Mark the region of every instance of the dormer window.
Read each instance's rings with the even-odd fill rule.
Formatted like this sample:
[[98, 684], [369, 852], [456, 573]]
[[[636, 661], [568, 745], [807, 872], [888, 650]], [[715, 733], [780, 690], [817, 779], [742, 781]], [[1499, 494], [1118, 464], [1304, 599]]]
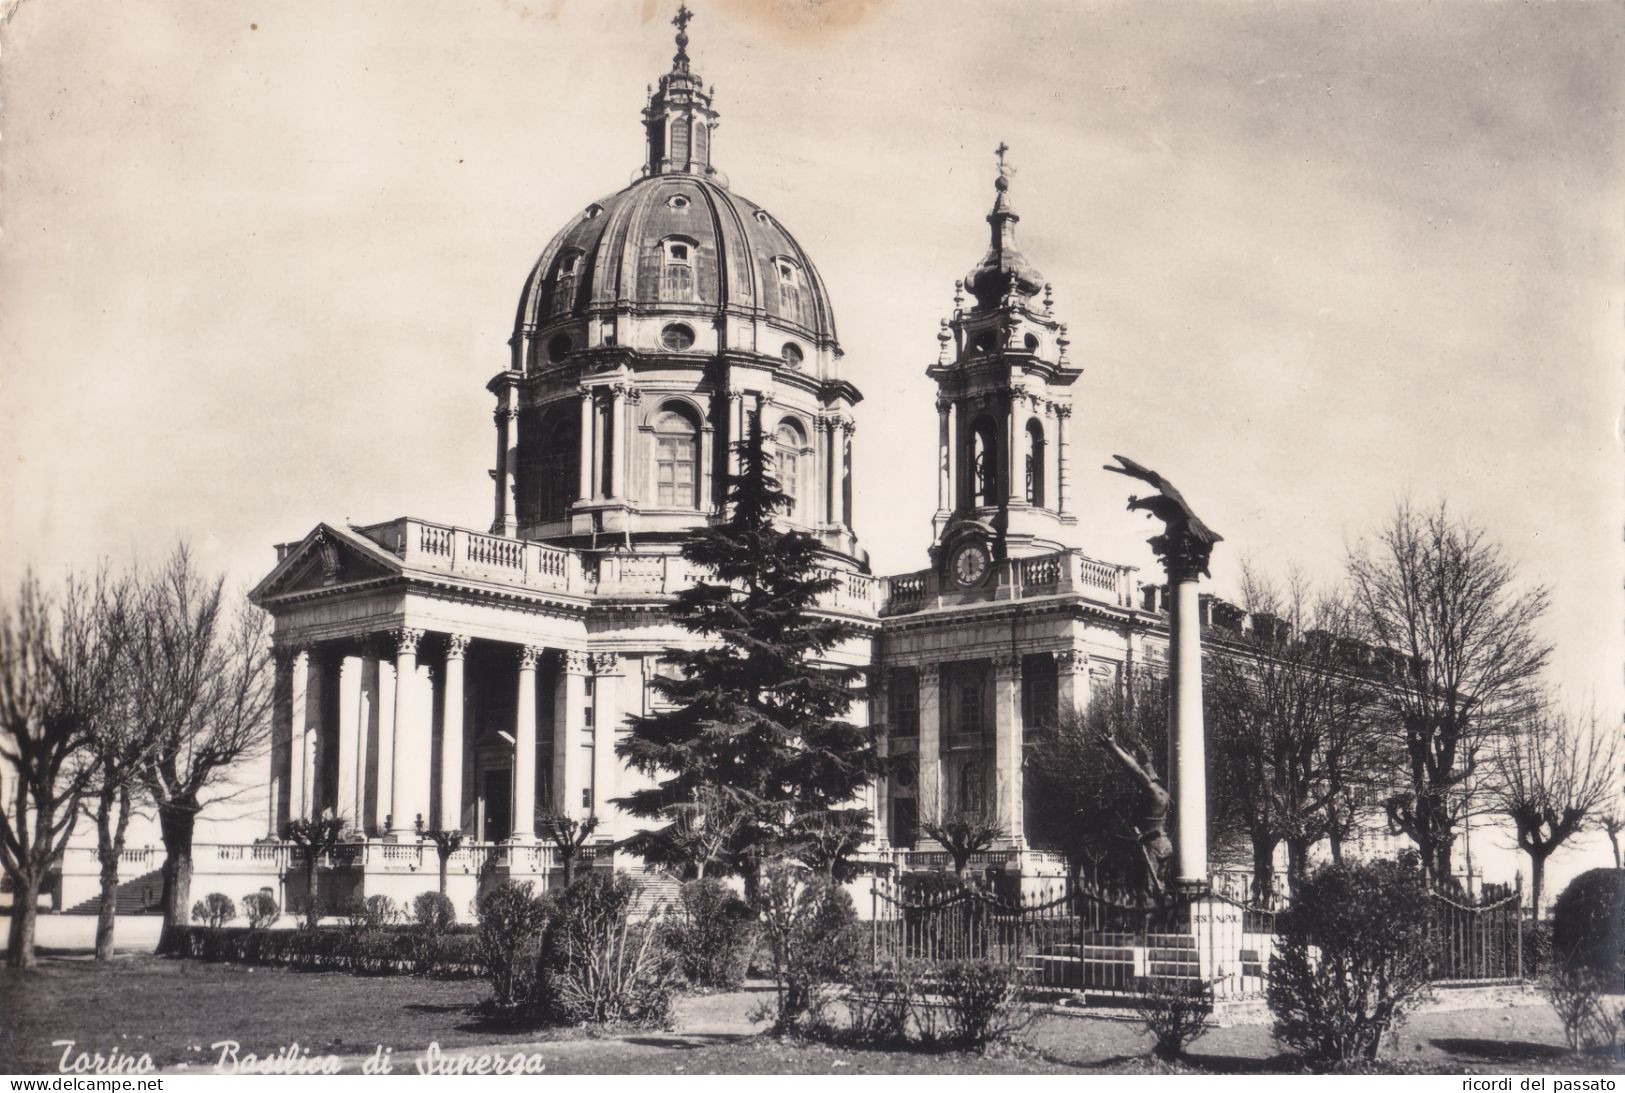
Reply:
[[798, 323], [803, 323], [802, 306], [801, 271], [795, 264], [786, 259], [780, 259], [775, 262], [779, 291], [779, 309], [782, 318]]
[[559, 260], [555, 273], [550, 312], [555, 315], [568, 313], [574, 309], [578, 274], [582, 264], [582, 254], [578, 251], [564, 253]]
[[670, 208], [681, 211], [685, 211], [691, 206], [691, 200], [685, 195], [679, 194], [671, 197], [667, 203]]
[[694, 300], [693, 246], [688, 240], [670, 239], [662, 243], [663, 259], [660, 295], [662, 301], [684, 302]]

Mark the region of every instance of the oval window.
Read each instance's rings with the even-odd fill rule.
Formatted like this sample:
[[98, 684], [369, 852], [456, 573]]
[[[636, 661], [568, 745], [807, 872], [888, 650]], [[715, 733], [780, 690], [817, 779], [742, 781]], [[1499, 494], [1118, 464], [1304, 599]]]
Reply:
[[1025, 336], [1024, 343], [1026, 349], [1030, 352], [1035, 352], [1039, 347], [1039, 339], [1034, 335], [1030, 333]]
[[571, 338], [562, 334], [553, 338], [548, 342], [547, 349], [548, 358], [553, 361], [560, 360], [570, 353], [572, 346]]
[[690, 200], [686, 195], [679, 194], [671, 197], [668, 202], [669, 207], [674, 209], [685, 210], [690, 206]]
[[754, 218], [760, 223], [765, 225], [770, 223], [770, 217], [763, 210], [757, 210], [754, 214]]
[[672, 351], [683, 351], [692, 347], [695, 341], [694, 330], [685, 324], [669, 324], [663, 328], [660, 338], [663, 347]]
[[804, 358], [803, 350], [795, 343], [787, 342], [781, 350], [781, 357], [786, 365], [792, 368], [798, 368], [802, 365]]

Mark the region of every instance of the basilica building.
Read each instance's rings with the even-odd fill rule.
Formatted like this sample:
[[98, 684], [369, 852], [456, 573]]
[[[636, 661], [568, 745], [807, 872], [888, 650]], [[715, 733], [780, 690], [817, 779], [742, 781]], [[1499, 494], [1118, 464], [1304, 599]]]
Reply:
[[472, 530], [409, 516], [363, 527], [323, 522], [284, 546], [252, 599], [273, 616], [277, 688], [266, 829], [272, 839], [288, 819], [331, 811], [351, 828], [356, 885], [400, 896], [421, 891], [422, 832], [454, 828], [466, 834], [452, 873], [545, 876], [552, 860], [538, 817], [597, 817], [596, 840], [608, 847], [638, 828], [613, 802], [644, 783], [614, 753], [628, 716], [650, 711], [663, 652], [699, 641], [670, 620], [671, 595], [699, 578], [679, 553], [686, 536], [722, 518], [723, 487], [740, 437], [759, 428], [792, 504], [783, 521], [817, 538], [838, 585], [821, 609], [850, 622], [855, 636], [830, 657], [868, 672], [870, 697], [851, 710], [896, 761], [896, 774], [868, 791], [875, 855], [930, 851], [921, 822], [966, 811], [998, 819], [1007, 869], [1028, 870], [1044, 856], [1025, 839], [1022, 758], [1031, 727], [1120, 684], [1137, 663], [1165, 661], [1168, 629], [1158, 587], [1139, 585], [1134, 567], [1093, 559], [1080, 551], [1070, 427], [1079, 375], [1047, 284], [1016, 243], [1017, 214], [1001, 150], [992, 189], [988, 249], [967, 271], [940, 331], [921, 331], [922, 361], [937, 390], [937, 505], [916, 572], [873, 575], [853, 522], [855, 385], [847, 376], [830, 296], [811, 256], [777, 217], [735, 190], [715, 165], [713, 97], [692, 67], [682, 14], [675, 57], [642, 111], [646, 158], [635, 182], [578, 210], [559, 210], [563, 224], [523, 280], [504, 367], [486, 383], [495, 405], [491, 526]]

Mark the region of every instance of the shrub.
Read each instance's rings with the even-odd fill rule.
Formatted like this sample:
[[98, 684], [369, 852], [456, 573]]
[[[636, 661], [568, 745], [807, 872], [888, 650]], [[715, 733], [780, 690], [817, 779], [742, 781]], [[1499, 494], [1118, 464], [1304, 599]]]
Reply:
[[356, 928], [377, 928], [393, 924], [401, 918], [400, 909], [394, 900], [386, 895], [376, 894], [355, 902], [351, 905], [347, 916], [349, 925]]
[[538, 958], [542, 940], [550, 919], [549, 903], [534, 892], [531, 882], [517, 883], [509, 880], [487, 891], [479, 901], [479, 944], [482, 960], [492, 988], [490, 1006], [500, 1012], [512, 1013], [527, 1006], [533, 1000]]
[[936, 966], [933, 987], [942, 1001], [947, 1044], [956, 1048], [982, 1050], [994, 1043], [1009, 1039], [1029, 1025], [1034, 1014], [1025, 1001], [1026, 975], [1020, 967], [1006, 962], [982, 959], [944, 961]]
[[217, 930], [237, 917], [237, 907], [232, 899], [222, 893], [215, 892], [194, 903], [191, 912], [192, 920], [203, 924], [213, 930]]
[[667, 951], [653, 911], [637, 922], [634, 907], [641, 885], [631, 876], [588, 871], [557, 896], [551, 927], [542, 946], [538, 990], [543, 1016], [550, 1022], [564, 1024], [629, 1024], [655, 1026], [669, 1023], [674, 965]]
[[[399, 928], [361, 929], [334, 927], [280, 931], [228, 928], [215, 930], [191, 927], [180, 932], [180, 955], [207, 961], [294, 967], [303, 970], [364, 970], [374, 974], [399, 974], [414, 970], [413, 932]], [[434, 970], [440, 974], [469, 976], [485, 974], [477, 934], [471, 930], [442, 934], [436, 949]]]
[[817, 875], [805, 876], [801, 870], [786, 863], [769, 867], [758, 892], [762, 929], [770, 954], [776, 990], [774, 1003], [755, 1015], [759, 1019], [772, 1016], [775, 1035], [797, 1030], [816, 1032], [828, 1029], [828, 1007], [834, 999], [833, 986], [848, 978], [858, 963], [862, 943], [851, 898], [843, 888]]
[[1558, 897], [1552, 914], [1552, 941], [1554, 961], [1567, 966], [1588, 969], [1596, 974], [1609, 990], [1617, 990], [1625, 980], [1625, 871], [1617, 869], [1595, 869], [1577, 876]]
[[895, 966], [868, 971], [853, 982], [844, 997], [850, 1020], [850, 1034], [858, 1043], [887, 1048], [901, 1047], [913, 1042], [932, 1042], [936, 1040], [937, 1027], [934, 1017], [935, 1010], [928, 1006], [922, 1007], [921, 965], [916, 962], [901, 962]]
[[1269, 975], [1268, 1000], [1275, 1017], [1274, 1036], [1318, 1064], [1378, 1056], [1384, 1037], [1426, 993], [1430, 950], [1428, 935], [1430, 899], [1417, 874], [1394, 862], [1325, 867], [1300, 885], [1293, 908], [1282, 915]]
[[1597, 972], [1578, 963], [1556, 962], [1542, 978], [1542, 988], [1563, 1026], [1571, 1050], [1591, 1049], [1603, 1046], [1614, 1047], [1618, 1040], [1619, 1020], [1604, 1001], [1605, 981]]
[[267, 890], [245, 894], [242, 900], [242, 910], [248, 920], [249, 929], [265, 929], [275, 924], [280, 918], [281, 910], [274, 897]]
[[456, 924], [457, 917], [454, 904], [448, 897], [437, 891], [425, 891], [414, 898], [412, 905], [412, 920], [416, 925], [438, 931], [443, 931]]
[[720, 881], [703, 878], [682, 885], [679, 906], [666, 925], [668, 947], [677, 958], [681, 971], [691, 984], [726, 990], [738, 989], [744, 979], [758, 931], [755, 912]]
[[1160, 1059], [1171, 1062], [1183, 1055], [1187, 1047], [1207, 1031], [1214, 1006], [1212, 982], [1193, 980], [1174, 980], [1158, 977], [1148, 977], [1140, 980], [1132, 1005], [1139, 1018], [1154, 1039], [1153, 1052]]

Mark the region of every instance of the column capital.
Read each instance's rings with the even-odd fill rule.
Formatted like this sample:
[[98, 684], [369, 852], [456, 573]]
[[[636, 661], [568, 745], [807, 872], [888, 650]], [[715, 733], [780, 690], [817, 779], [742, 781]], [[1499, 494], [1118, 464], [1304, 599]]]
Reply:
[[593, 384], [582, 383], [577, 386], [577, 394], [584, 399], [591, 400], [594, 396], [597, 389]]
[[576, 651], [564, 651], [562, 658], [562, 665], [565, 672], [572, 675], [587, 675], [590, 670], [590, 658], [587, 653]]
[[388, 631], [388, 639], [393, 645], [397, 656], [409, 654], [416, 656], [419, 644], [425, 633], [423, 629], [402, 627]]
[[272, 644], [271, 652], [277, 671], [291, 670], [296, 660], [302, 657], [308, 657], [311, 647], [305, 642], [292, 642], [283, 644]]
[[515, 421], [519, 415], [519, 408], [512, 404], [505, 404], [497, 407], [493, 412], [493, 418], [498, 424]]
[[1007, 678], [1013, 678], [1020, 675], [1022, 664], [1022, 658], [1017, 654], [1005, 652], [997, 654], [992, 658], [995, 674], [1000, 677]]
[[1063, 649], [1054, 652], [1053, 656], [1058, 670], [1071, 672], [1088, 670], [1090, 662], [1090, 657], [1087, 651], [1079, 649]]
[[447, 639], [446, 656], [447, 660], [460, 660], [464, 658], [471, 640], [469, 636], [461, 634], [448, 634]]
[[544, 647], [532, 645], [520, 647], [517, 654], [519, 670], [534, 670], [546, 651]]
[[620, 675], [623, 670], [622, 659], [619, 654], [611, 653], [595, 653], [591, 656], [593, 673], [597, 675]]
[[1202, 576], [1210, 576], [1208, 565], [1214, 543], [1187, 531], [1172, 529], [1166, 533], [1152, 537], [1148, 541], [1157, 557], [1162, 561], [1171, 582], [1193, 581]]
[[922, 686], [934, 686], [940, 681], [941, 669], [940, 665], [934, 662], [919, 666], [919, 675]]

